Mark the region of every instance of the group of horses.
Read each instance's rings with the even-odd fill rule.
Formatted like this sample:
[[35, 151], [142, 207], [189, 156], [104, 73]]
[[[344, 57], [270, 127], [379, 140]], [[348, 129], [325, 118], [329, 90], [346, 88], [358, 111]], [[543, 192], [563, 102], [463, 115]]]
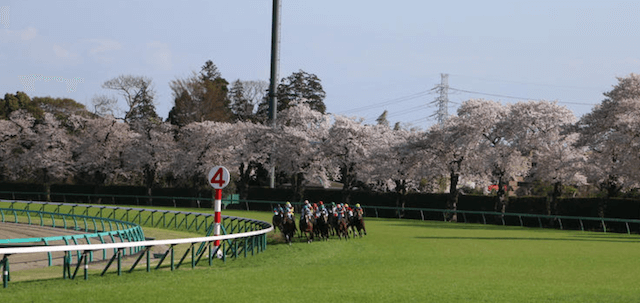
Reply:
[[[317, 217], [313, 216], [302, 216], [299, 220], [298, 225], [300, 238], [306, 237], [308, 243], [312, 242], [316, 237], [322, 240], [327, 240], [332, 236], [338, 236], [339, 239], [347, 239], [351, 236], [355, 237], [357, 235], [361, 237], [366, 234], [363, 212], [360, 208], [359, 212], [354, 210], [351, 216], [347, 215], [339, 217], [331, 213], [321, 215]], [[276, 213], [271, 220], [274, 227], [274, 232], [280, 229], [286, 242], [290, 245], [298, 230], [294, 217], [289, 217], [281, 213]]]

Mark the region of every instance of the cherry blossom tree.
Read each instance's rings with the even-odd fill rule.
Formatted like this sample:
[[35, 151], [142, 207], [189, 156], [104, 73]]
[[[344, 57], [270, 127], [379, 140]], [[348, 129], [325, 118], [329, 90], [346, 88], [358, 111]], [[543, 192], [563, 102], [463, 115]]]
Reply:
[[[478, 158], [478, 149], [481, 141], [478, 137], [479, 135], [473, 124], [463, 118], [464, 117], [455, 116], [446, 120], [443, 125], [436, 125], [430, 128], [423, 140], [417, 145], [427, 154], [426, 159], [432, 159], [428, 162], [428, 176], [433, 177], [448, 176], [449, 180], [449, 196], [447, 202], [447, 208], [456, 211], [459, 195], [458, 185], [462, 176], [466, 176], [470, 180], [482, 167], [478, 164], [482, 162], [483, 158]], [[457, 221], [457, 216], [454, 212], [450, 221]]]
[[638, 186], [638, 154], [640, 127], [640, 75], [632, 74], [623, 78], [618, 78], [619, 83], [609, 92], [605, 93], [606, 98], [589, 113], [583, 116], [576, 124], [576, 131], [579, 135], [576, 145], [587, 149], [588, 155], [588, 165], [585, 171], [590, 181], [597, 184], [606, 191], [608, 197], [615, 197], [621, 190]]
[[461, 123], [465, 124], [465, 128], [475, 136], [479, 142], [477, 148], [473, 149], [476, 158], [484, 165], [484, 169], [477, 172], [491, 178], [498, 185], [496, 210], [504, 213], [506, 206], [506, 187], [509, 179], [525, 175], [530, 167], [530, 159], [522, 155], [516, 148], [514, 141], [513, 130], [507, 120], [511, 105], [503, 105], [498, 102], [492, 101], [472, 99], [463, 103], [458, 111], [458, 116], [462, 119]]
[[250, 181], [257, 181], [259, 170], [268, 165], [269, 156], [269, 151], [271, 151], [275, 141], [275, 136], [271, 128], [264, 125], [250, 122], [236, 122], [235, 125], [239, 133], [235, 137], [238, 141], [234, 146], [233, 155], [234, 153], [234, 167], [237, 167], [238, 176], [235, 181], [240, 199], [248, 199]]
[[181, 155], [178, 161], [173, 162], [173, 171], [176, 178], [185, 182], [187, 186], [200, 186], [205, 184], [206, 178], [205, 177], [211, 168], [218, 165], [230, 167], [234, 158], [233, 151], [235, 147], [230, 141], [235, 140], [236, 136], [244, 136], [244, 134], [239, 134], [234, 132], [234, 124], [223, 122], [204, 121], [191, 123], [181, 128], [176, 137]]
[[[411, 190], [417, 190], [422, 173], [421, 166], [425, 165], [423, 154], [424, 150], [416, 148], [417, 144], [423, 136], [422, 132], [397, 128], [392, 129], [385, 123], [373, 126], [368, 126], [372, 131], [370, 141], [370, 149], [369, 156], [367, 160], [371, 165], [362, 166], [363, 170], [359, 172], [360, 178], [372, 185], [371, 188], [386, 191], [394, 191], [396, 194], [396, 206], [404, 208], [405, 204], [405, 196]], [[403, 217], [402, 210], [398, 216]]]
[[540, 101], [530, 101], [526, 102], [519, 102], [513, 105], [504, 125], [509, 129], [511, 141], [521, 154], [530, 156], [534, 165], [529, 173], [529, 178], [546, 182], [550, 182], [553, 186], [552, 192], [548, 195], [547, 206], [547, 213], [550, 214], [556, 209], [557, 199], [561, 196], [563, 184], [568, 183], [579, 184], [585, 181], [579, 172], [586, 155], [573, 146], [578, 136], [572, 132], [568, 132], [568, 128], [577, 120], [572, 112], [564, 106], [559, 106], [556, 102]]
[[276, 166], [278, 170], [289, 177], [294, 193], [293, 201], [302, 200], [304, 188], [312, 182], [317, 182], [327, 187], [329, 183], [329, 176], [331, 168], [326, 165], [327, 161], [322, 152], [323, 143], [329, 135], [330, 116], [312, 109], [307, 102], [298, 102], [294, 101], [289, 108], [284, 109], [278, 116], [278, 127], [275, 131], [275, 149], [272, 153], [272, 161]]
[[74, 160], [75, 182], [82, 184], [108, 185], [125, 182], [131, 178], [129, 172], [124, 170], [121, 159], [123, 152], [127, 146], [131, 145], [134, 138], [134, 132], [130, 130], [129, 125], [111, 116], [100, 117], [92, 119], [74, 115], [69, 120], [75, 128], [73, 139], [76, 143], [72, 151]]
[[334, 116], [335, 121], [329, 130], [328, 138], [324, 143], [324, 152], [326, 157], [330, 162], [330, 166], [334, 167], [338, 169], [338, 174], [334, 177], [343, 183], [343, 202], [349, 203], [350, 199], [350, 192], [365, 176], [360, 176], [362, 172], [370, 170], [370, 165], [376, 165], [369, 160], [372, 151], [376, 144], [375, 136], [377, 126], [365, 125], [359, 120], [342, 116]]
[[4, 176], [9, 180], [16, 181], [31, 182], [35, 181], [44, 184], [47, 191], [52, 183], [65, 182], [72, 178], [72, 152], [73, 143], [69, 138], [66, 130], [61, 126], [61, 122], [50, 113], [44, 113], [42, 119], [36, 119], [28, 112], [24, 110], [16, 110], [9, 115], [9, 121], [5, 121], [6, 128], [2, 143], [3, 156], [2, 163]]

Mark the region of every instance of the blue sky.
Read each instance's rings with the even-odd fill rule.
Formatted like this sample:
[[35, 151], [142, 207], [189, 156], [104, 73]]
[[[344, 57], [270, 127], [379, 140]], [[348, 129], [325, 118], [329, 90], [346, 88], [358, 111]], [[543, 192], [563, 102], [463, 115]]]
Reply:
[[[302, 69], [320, 77], [326, 94], [327, 112], [362, 117], [371, 124], [385, 110], [389, 110], [389, 120], [425, 128], [434, 123], [435, 106], [429, 104], [438, 96], [429, 90], [439, 84], [441, 72], [449, 74], [449, 90], [450, 113], [455, 113], [456, 105], [470, 98], [482, 98], [516, 103], [517, 98], [556, 100], [580, 117], [603, 99], [602, 93], [611, 89], [619, 77], [640, 72], [640, 1], [386, 1], [282, 0], [280, 78]], [[122, 74], [146, 76], [152, 79], [157, 93], [156, 104], [159, 115], [164, 118], [173, 105], [169, 82], [198, 70], [206, 60], [213, 60], [226, 80], [269, 80], [271, 0], [199, 1], [0, 1], [0, 93], [25, 91], [31, 96], [69, 97], [90, 107], [92, 97], [97, 94], [114, 94], [101, 88], [103, 82]], [[26, 90], [21, 77], [41, 74], [44, 79], [35, 81], [31, 90]], [[70, 91], [66, 81], [82, 79], [74, 91]]]

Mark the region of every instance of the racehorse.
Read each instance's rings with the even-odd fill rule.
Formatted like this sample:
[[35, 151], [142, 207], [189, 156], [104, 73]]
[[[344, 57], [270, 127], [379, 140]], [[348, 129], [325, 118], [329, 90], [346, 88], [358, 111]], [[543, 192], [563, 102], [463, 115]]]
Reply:
[[337, 214], [330, 214], [329, 218], [328, 219], [328, 226], [331, 237], [338, 234], [338, 219]]
[[330, 227], [328, 221], [328, 216], [325, 214], [319, 216], [316, 220], [316, 225], [315, 223], [314, 228], [317, 232], [321, 239], [327, 240], [329, 236], [329, 229]]
[[283, 219], [282, 230], [284, 236], [286, 241], [290, 246], [296, 231], [296, 227], [295, 222], [292, 217], [287, 216]]
[[349, 237], [347, 222], [346, 218], [339, 218], [337, 221], [337, 225], [338, 227], [336, 231], [339, 238], [342, 239], [343, 236], [347, 240]]
[[272, 218], [272, 224], [274, 227], [274, 233], [278, 230], [282, 231], [283, 229], [283, 218], [282, 214], [278, 213], [274, 213], [274, 215]]
[[351, 220], [351, 225], [352, 227], [355, 235], [356, 229], [359, 236], [362, 237], [362, 233], [363, 231], [365, 236], [367, 234], [363, 217], [363, 211], [364, 210], [360, 209], [355, 211], [355, 213]]
[[302, 236], [303, 233], [307, 238], [308, 243], [310, 243], [314, 238], [313, 225], [312, 218], [308, 218], [307, 216], [304, 216], [300, 219], [299, 228]]

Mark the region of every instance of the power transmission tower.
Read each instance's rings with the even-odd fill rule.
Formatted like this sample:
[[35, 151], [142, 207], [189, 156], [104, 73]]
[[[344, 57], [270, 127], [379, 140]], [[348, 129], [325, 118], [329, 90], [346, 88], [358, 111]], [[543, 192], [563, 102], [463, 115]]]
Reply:
[[437, 102], [438, 108], [436, 113], [429, 117], [437, 117], [438, 124], [442, 127], [444, 123], [448, 117], [448, 91], [449, 87], [448, 82], [448, 74], [441, 74], [441, 84], [435, 87], [440, 95], [430, 104], [436, 104]]

